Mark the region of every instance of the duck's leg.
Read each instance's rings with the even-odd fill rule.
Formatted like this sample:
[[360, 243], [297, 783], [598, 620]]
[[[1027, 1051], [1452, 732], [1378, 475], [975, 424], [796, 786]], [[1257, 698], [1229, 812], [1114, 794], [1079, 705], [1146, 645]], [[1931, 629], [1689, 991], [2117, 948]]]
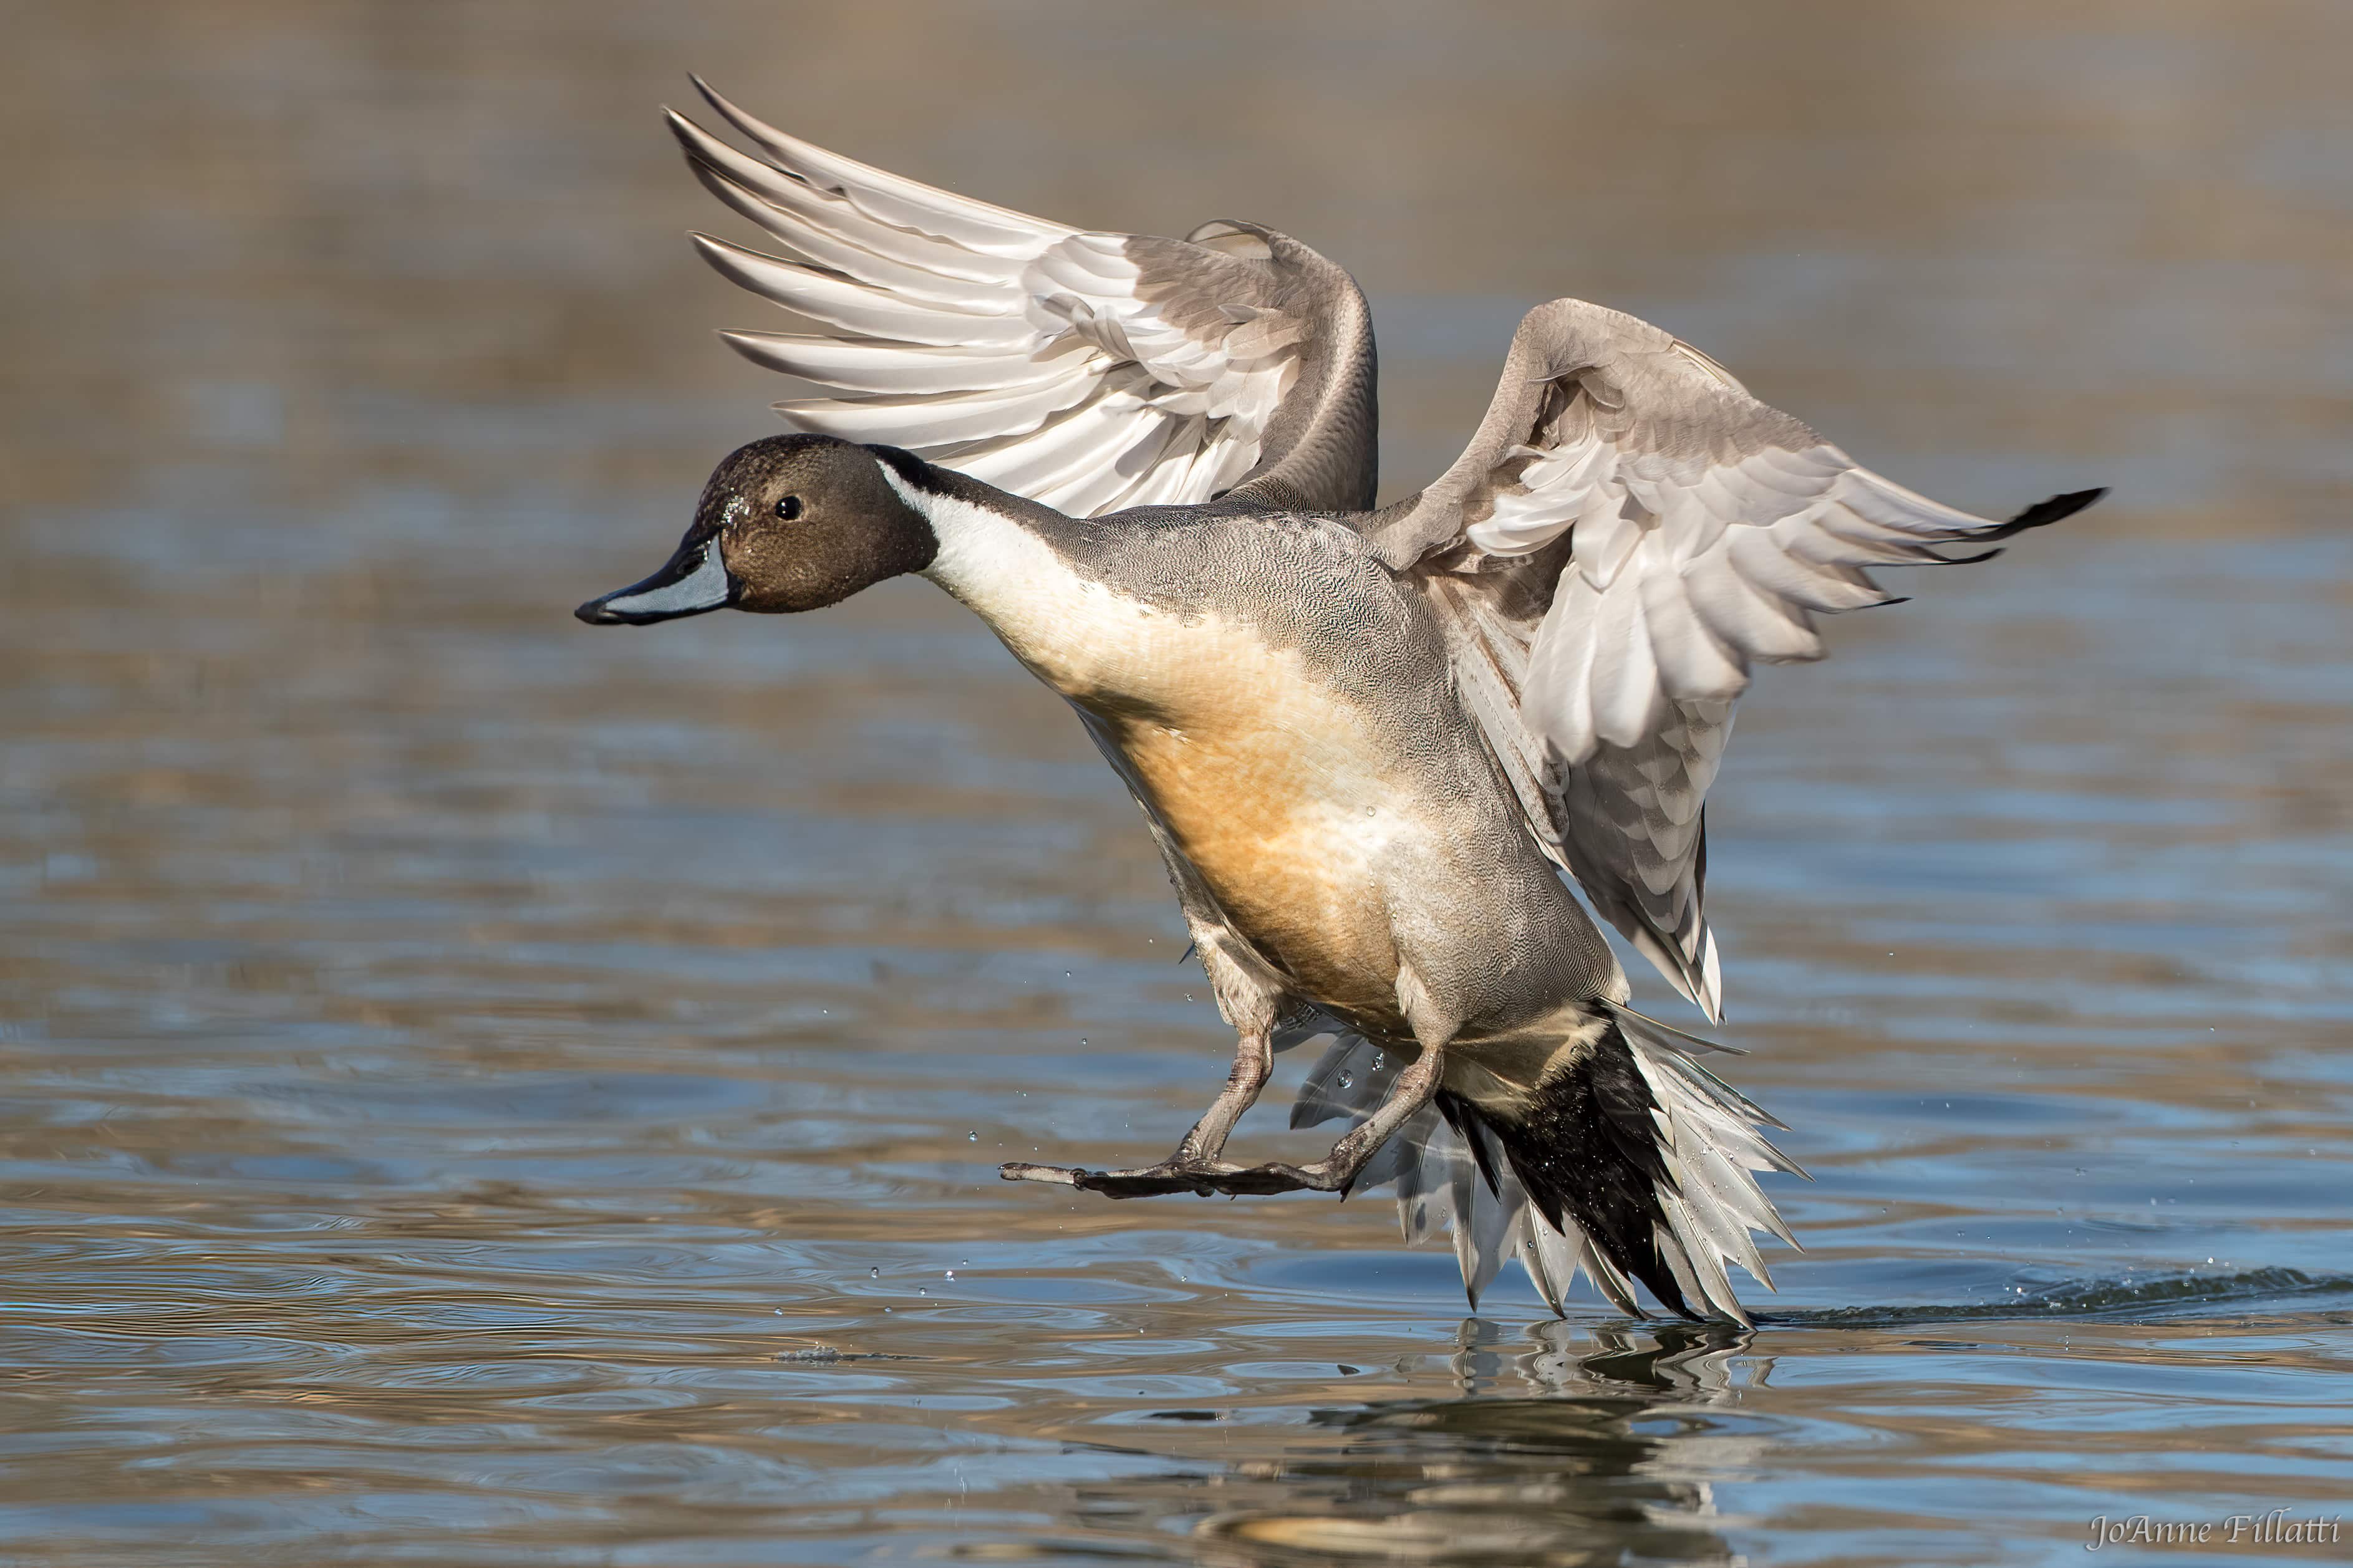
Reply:
[[1303, 1167], [1277, 1162], [1246, 1168], [1228, 1163], [1187, 1166], [1173, 1159], [1155, 1167], [1103, 1173], [1031, 1165], [1007, 1165], [1000, 1172], [1006, 1179], [1059, 1183], [1122, 1198], [1176, 1193], [1269, 1194], [1297, 1190], [1348, 1192], [1371, 1157], [1408, 1121], [1431, 1102], [1442, 1079], [1445, 1051], [1459, 1028], [1461, 1010], [1432, 996], [1408, 955], [1401, 963], [1397, 979], [1398, 1005], [1420, 1047], [1419, 1056], [1398, 1073], [1384, 1101], [1367, 1120], [1342, 1137], [1324, 1158]]
[[[1382, 1146], [1433, 1100], [1443, 1076], [1443, 1047], [1429, 1047], [1396, 1075], [1388, 1096], [1373, 1115], [1339, 1139], [1324, 1158], [1302, 1167], [1273, 1163], [1235, 1173], [1234, 1184], [1219, 1186], [1218, 1190], [1231, 1192], [1269, 1192], [1303, 1189], [1348, 1193], [1365, 1166]], [[1255, 1178], [1282, 1184], [1246, 1184]]]
[[1225, 1088], [1157, 1170], [1191, 1173], [1217, 1167], [1235, 1122], [1255, 1103], [1271, 1072], [1272, 1036], [1287, 997], [1279, 979], [1217, 919], [1194, 917], [1188, 909], [1188, 920], [1219, 1012], [1238, 1032], [1238, 1045]]
[[1179, 1163], [1176, 1157], [1153, 1167], [1105, 1172], [1029, 1164], [1008, 1164], [1000, 1169], [1003, 1178], [1066, 1184], [1122, 1199], [1178, 1193], [1261, 1194], [1300, 1190], [1347, 1192], [1373, 1154], [1433, 1098], [1442, 1075], [1442, 1049], [1427, 1048], [1395, 1079], [1388, 1096], [1371, 1117], [1340, 1139], [1324, 1158], [1304, 1166], [1276, 1163], [1247, 1167], [1226, 1163]]
[[1265, 1022], [1244, 1027], [1240, 1034], [1236, 1053], [1225, 1088], [1187, 1133], [1166, 1164], [1187, 1169], [1212, 1167], [1219, 1162], [1234, 1124], [1255, 1102], [1272, 1071], [1272, 1020], [1271, 1016]]
[[1219, 1011], [1238, 1031], [1238, 1046], [1225, 1087], [1168, 1158], [1155, 1165], [1112, 1173], [1075, 1173], [1069, 1168], [1015, 1163], [1000, 1168], [1004, 1179], [1070, 1183], [1079, 1173], [1119, 1181], [1128, 1189], [1118, 1195], [1219, 1190], [1210, 1183], [1217, 1174], [1240, 1169], [1221, 1162], [1223, 1151], [1235, 1123], [1255, 1102], [1271, 1073], [1272, 1036], [1286, 996], [1276, 978], [1235, 942], [1222, 924], [1198, 919], [1189, 921]]
[[999, 1172], [1004, 1179], [1066, 1184], [1124, 1197], [1194, 1192], [1205, 1194], [1220, 1189], [1217, 1181], [1243, 1168], [1221, 1161], [1222, 1152], [1235, 1122], [1253, 1104], [1271, 1071], [1271, 1029], [1244, 1029], [1226, 1086], [1169, 1157], [1155, 1165], [1105, 1173], [1025, 1163], [1006, 1163]]

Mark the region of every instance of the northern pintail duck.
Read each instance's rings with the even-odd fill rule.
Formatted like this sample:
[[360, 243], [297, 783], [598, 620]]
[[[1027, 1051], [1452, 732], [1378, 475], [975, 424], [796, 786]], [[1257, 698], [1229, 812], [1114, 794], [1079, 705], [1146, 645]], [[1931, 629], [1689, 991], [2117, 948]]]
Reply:
[[[1396, 1186], [1409, 1237], [1450, 1223], [1472, 1303], [1512, 1253], [1557, 1309], [1578, 1268], [1630, 1312], [1636, 1280], [1676, 1312], [1746, 1319], [1725, 1266], [1771, 1284], [1752, 1232], [1794, 1242], [1755, 1173], [1797, 1170], [1758, 1130], [1774, 1121], [1704, 1064], [1718, 1047], [1631, 1010], [1628, 980], [1569, 883], [1711, 1020], [1721, 1020], [1720, 956], [1704, 914], [1704, 805], [1753, 664], [1820, 658], [1814, 615], [1889, 603], [1869, 567], [1983, 559], [1956, 552], [2068, 516], [2102, 492], [2063, 494], [2000, 521], [1956, 511], [1873, 474], [1671, 333], [1600, 306], [1560, 299], [1523, 319], [1489, 410], [1462, 456], [1426, 490], [1376, 510], [1374, 354], [1367, 307], [1349, 275], [1293, 238], [1253, 223], [1212, 222], [1182, 240], [1080, 231], [926, 187], [792, 139], [703, 90], [756, 156], [671, 116], [695, 174], [790, 253], [773, 256], [697, 237], [721, 272], [826, 331], [725, 334], [747, 356], [828, 391], [777, 406], [799, 433], [754, 441], [719, 463], [675, 556], [650, 578], [580, 607], [584, 621], [634, 625], [719, 609], [811, 611], [899, 574], [923, 574], [980, 616], [1024, 666], [1063, 697], [1145, 811], [1237, 1051], [1224, 1090], [1165, 1162], [1124, 1172], [1014, 1164], [1004, 1174], [1121, 1195]], [[1274, 1049], [1319, 1034], [1332, 1039], [1293, 1109], [1293, 1124], [1352, 1123], [1323, 1159], [1303, 1165], [1227, 1161], [1228, 1134], [1267, 1081]]]

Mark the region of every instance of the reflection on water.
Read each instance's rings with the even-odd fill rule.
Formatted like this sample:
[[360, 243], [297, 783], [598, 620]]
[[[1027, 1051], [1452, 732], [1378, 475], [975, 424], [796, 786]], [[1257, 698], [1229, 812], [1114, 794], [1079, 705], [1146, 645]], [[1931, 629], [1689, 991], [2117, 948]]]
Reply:
[[[2346, 1027], [2353, 1018], [2353, 668], [2348, 667], [2353, 184], [2339, 7], [1581, 8], [1308, 11], [604, 5], [289, 6], [50, 8], [0, 110], [18, 135], [0, 425], [10, 604], [0, 622], [0, 1541], [28, 1562], [1204, 1562], [2076, 1561], [2091, 1516], [2330, 1510], [2353, 1452]], [[1776, 1189], [1802, 1240], [1751, 1335], [1540, 1313], [1514, 1279], [1467, 1323], [1451, 1256], [1400, 1248], [1384, 1201], [1101, 1204], [996, 1181], [1013, 1156], [1133, 1163], [1163, 1152], [1218, 1080], [1228, 1051], [1134, 813], [1061, 710], [937, 595], [902, 583], [825, 615], [590, 634], [566, 613], [674, 536], [712, 457], [754, 433], [776, 388], [708, 342], [746, 308], [674, 240], [723, 218], [681, 173], [650, 111], [692, 66], [790, 125], [883, 163], [1074, 221], [1170, 229], [1223, 212], [1289, 226], [1360, 270], [1383, 331], [1391, 493], [1442, 466], [1482, 405], [1519, 308], [1566, 289], [1654, 314], [1896, 478], [1980, 508], [2106, 480], [2112, 505], [1835, 631], [1836, 658], [1760, 683], [1712, 816], [1738, 1068], [1818, 1180]]]
[[1232, 1562], [1275, 1563], [1371, 1555], [1440, 1562], [1731, 1562], [1709, 1478], [1752, 1465], [1763, 1440], [1719, 1419], [1736, 1386], [1762, 1387], [1770, 1363], [1738, 1354], [1750, 1336], [1728, 1331], [1662, 1330], [1655, 1339], [1598, 1330], [1584, 1345], [1560, 1324], [1544, 1325], [1540, 1351], [1508, 1344], [1495, 1325], [1471, 1322], [1451, 1363], [1459, 1391], [1451, 1397], [1370, 1401], [1357, 1407], [1312, 1413], [1311, 1425], [1342, 1438], [1336, 1450], [1263, 1467], [1241, 1466], [1231, 1504], [1197, 1527], [1202, 1538], [1230, 1547]]

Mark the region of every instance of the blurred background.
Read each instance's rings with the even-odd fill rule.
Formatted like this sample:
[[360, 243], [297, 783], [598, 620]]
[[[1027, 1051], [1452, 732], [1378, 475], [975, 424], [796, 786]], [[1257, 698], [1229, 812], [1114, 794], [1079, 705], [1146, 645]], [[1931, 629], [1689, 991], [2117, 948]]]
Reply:
[[[2340, 1506], [2353, 1454], [2353, 11], [2331, 3], [1340, 5], [83, 2], [8, 14], [0, 471], [0, 1561], [482, 1563], [2078, 1562], [2093, 1515], [2197, 1519]], [[710, 329], [780, 324], [693, 259], [682, 230], [752, 237], [689, 179], [655, 113], [693, 69], [781, 127], [882, 167], [1071, 224], [1173, 234], [1220, 215], [1273, 223], [1354, 269], [1373, 300], [1383, 360], [1384, 492], [1415, 489], [1468, 438], [1525, 307], [1568, 292], [1655, 319], [1890, 477], [1982, 513], [2097, 483], [2110, 500], [1985, 567], [1902, 581], [1916, 603], [1835, 626], [1831, 660], [1761, 679], [1710, 814], [1736, 1080], [1794, 1126], [1785, 1144], [1818, 1178], [1773, 1189], [1800, 1236], [1754, 1334], [1543, 1312], [1515, 1269], [1470, 1319], [1446, 1251], [1402, 1248], [1387, 1197], [1113, 1205], [997, 1181], [1008, 1157], [1138, 1163], [1165, 1152], [1219, 1082], [1229, 1050], [1137, 815], [1062, 708], [944, 596], [906, 580], [822, 615], [591, 632], [568, 611], [665, 558], [712, 460], [773, 425], [780, 384], [727, 353]], [[1292, 1060], [1241, 1142], [1282, 1149]], [[1637, 1003], [1696, 1024], [1641, 967]]]

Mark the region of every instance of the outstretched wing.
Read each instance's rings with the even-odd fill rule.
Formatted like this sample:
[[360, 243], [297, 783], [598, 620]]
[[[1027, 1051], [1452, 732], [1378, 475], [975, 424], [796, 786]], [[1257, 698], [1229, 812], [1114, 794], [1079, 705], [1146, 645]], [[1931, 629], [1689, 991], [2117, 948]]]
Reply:
[[1993, 551], [1955, 556], [1940, 547], [1985, 543], [2069, 516], [2104, 493], [2094, 489], [2052, 498], [2003, 522], [1946, 508], [1864, 469], [1799, 422], [1761, 403], [1700, 352], [1638, 319], [1567, 299], [1531, 310], [1516, 331], [1499, 389], [1471, 447], [1434, 486], [1372, 520], [1371, 539], [1385, 562], [1419, 576], [1450, 631], [1459, 680], [1538, 838], [1612, 923], [1713, 1019], [1721, 1018], [1719, 964], [1702, 907], [1705, 858], [1703, 809], [1753, 664], [1820, 658], [1813, 615], [1894, 602], [1867, 574], [1869, 566], [1982, 560]]
[[729, 331], [724, 340], [754, 362], [821, 384], [830, 395], [776, 405], [795, 428], [900, 447], [1077, 516], [1140, 505], [1199, 503], [1247, 485], [1271, 504], [1302, 509], [1367, 510], [1375, 484], [1372, 336], [1363, 298], [1346, 273], [1287, 237], [1249, 224], [1209, 223], [1184, 240], [1080, 231], [925, 186], [800, 142], [753, 118], [697, 81], [711, 104], [758, 153], [748, 155], [676, 113], [669, 118], [696, 174], [720, 199], [772, 234], [786, 254], [765, 254], [698, 234], [702, 253], [724, 277], [831, 331]]

